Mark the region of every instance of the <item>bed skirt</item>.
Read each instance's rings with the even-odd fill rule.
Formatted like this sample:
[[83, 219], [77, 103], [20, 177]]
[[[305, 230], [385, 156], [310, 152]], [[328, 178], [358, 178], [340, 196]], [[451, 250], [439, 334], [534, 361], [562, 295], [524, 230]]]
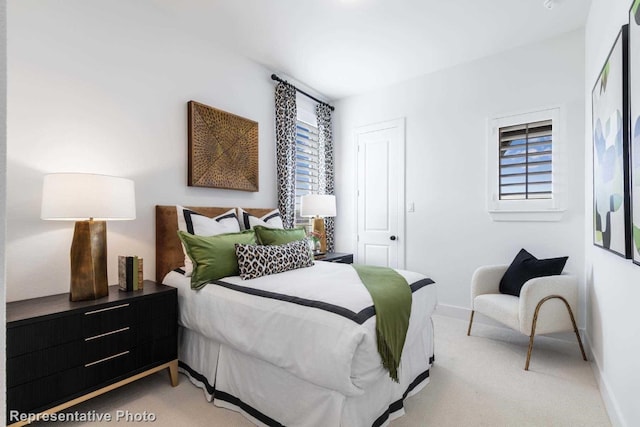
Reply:
[[427, 322], [427, 328], [415, 339], [420, 341], [405, 344], [398, 383], [393, 382], [385, 372], [358, 395], [347, 396], [337, 391], [325, 388], [299, 378], [281, 368], [259, 359], [247, 355], [205, 337], [197, 332], [183, 327], [179, 327], [179, 370], [187, 376], [193, 384], [203, 389], [205, 398], [217, 406], [237, 411], [257, 425], [270, 426], [345, 426], [354, 427], [385, 426], [391, 420], [404, 415], [404, 399], [418, 393], [429, 381], [429, 371], [433, 362], [433, 322]]

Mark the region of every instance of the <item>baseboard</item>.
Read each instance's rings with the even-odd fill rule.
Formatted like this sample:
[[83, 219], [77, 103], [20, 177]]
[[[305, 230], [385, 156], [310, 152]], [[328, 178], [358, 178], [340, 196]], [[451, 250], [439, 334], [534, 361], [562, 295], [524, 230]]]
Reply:
[[438, 303], [436, 307], [435, 314], [441, 315], [458, 319], [468, 321], [470, 316], [470, 309], [457, 306], [449, 305]]
[[[470, 317], [471, 310], [468, 308], [444, 304], [439, 303], [436, 308], [435, 314], [458, 319], [468, 322]], [[488, 317], [476, 312], [474, 316], [474, 324], [478, 323], [510, 330], [512, 329]], [[562, 340], [562, 341], [575, 342], [576, 338], [573, 332], [563, 332], [561, 333], [546, 334], [543, 336], [547, 337]], [[586, 353], [589, 358], [591, 348], [585, 339], [586, 335], [585, 330], [578, 328], [585, 348]]]
[[[606, 411], [613, 426], [627, 427], [628, 426], [623, 417], [616, 399], [609, 386], [606, 377], [602, 371], [600, 362], [593, 351], [589, 351], [589, 355], [593, 372], [600, 391], [601, 396], [605, 405]], [[589, 349], [592, 349], [591, 341], [589, 336], [585, 333], [585, 343]]]

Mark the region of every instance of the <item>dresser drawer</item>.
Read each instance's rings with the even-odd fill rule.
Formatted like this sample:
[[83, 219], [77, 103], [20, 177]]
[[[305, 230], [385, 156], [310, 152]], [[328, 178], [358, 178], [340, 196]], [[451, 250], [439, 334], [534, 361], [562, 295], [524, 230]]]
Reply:
[[151, 298], [147, 298], [138, 302], [137, 305], [137, 323], [139, 324], [151, 321], [160, 318], [176, 318], [177, 314], [177, 301], [175, 293], [165, 295]]
[[85, 384], [86, 388], [92, 388], [108, 381], [114, 382], [136, 368], [136, 351], [134, 347], [133, 349], [127, 350], [120, 352], [115, 352], [104, 358], [90, 362], [84, 365], [84, 370]]
[[150, 298], [144, 301], [141, 301], [137, 308], [138, 325], [140, 325], [138, 332], [138, 342], [162, 338], [177, 334], [177, 301], [175, 295], [170, 294], [157, 298]]
[[7, 386], [8, 388], [44, 377], [79, 366], [83, 364], [82, 349], [83, 341], [73, 341], [73, 342], [29, 353], [16, 357], [7, 359]]
[[156, 364], [166, 362], [172, 360], [177, 359], [177, 335], [171, 335], [161, 339], [139, 343], [136, 350], [138, 367], [144, 367], [151, 364]]
[[51, 319], [42, 318], [43, 320], [22, 325], [7, 328], [7, 339], [6, 358], [12, 358], [24, 354], [62, 344], [82, 338], [82, 314], [77, 314]]
[[171, 335], [177, 335], [177, 321], [175, 316], [171, 317], [165, 316], [167, 317], [161, 317], [148, 319], [141, 324], [139, 329], [138, 338], [138, 342], [162, 338]]
[[51, 406], [52, 403], [64, 397], [72, 395], [82, 391], [85, 385], [84, 377], [85, 369], [82, 365], [69, 370], [64, 371], [7, 389], [7, 415], [9, 415], [9, 410], [16, 410], [22, 413], [32, 412], [46, 406]]
[[82, 361], [83, 364], [89, 364], [98, 360], [104, 359], [131, 349], [135, 344], [135, 328], [127, 326], [123, 328], [108, 332], [104, 334], [86, 338], [83, 343], [83, 351], [84, 357]]
[[123, 303], [99, 309], [86, 311], [83, 316], [82, 322], [83, 338], [90, 338], [131, 326], [134, 322], [134, 312], [133, 303]]
[[7, 359], [7, 386], [11, 387], [75, 367], [97, 361], [130, 349], [135, 345], [135, 328], [128, 326], [122, 328], [60, 345], [28, 353], [15, 357]]

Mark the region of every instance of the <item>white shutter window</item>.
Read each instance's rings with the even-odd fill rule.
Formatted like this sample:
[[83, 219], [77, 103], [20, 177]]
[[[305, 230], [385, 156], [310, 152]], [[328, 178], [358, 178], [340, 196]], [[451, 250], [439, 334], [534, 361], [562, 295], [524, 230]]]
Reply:
[[489, 120], [487, 130], [487, 210], [494, 221], [559, 221], [566, 210], [566, 149], [561, 130], [564, 119], [559, 106], [534, 111], [501, 116]]
[[499, 128], [499, 200], [508, 200], [549, 199], [553, 198], [553, 181], [552, 177], [553, 165], [553, 160], [552, 120], [546, 120], [537, 122], [503, 127]]
[[318, 190], [319, 180], [318, 170], [319, 158], [318, 128], [315, 126], [297, 119], [296, 150], [296, 174], [295, 178], [296, 182], [295, 195], [296, 209], [296, 217], [295, 221], [296, 225], [308, 225], [309, 219], [300, 216], [300, 200], [301, 196], [309, 194], [317, 194]]

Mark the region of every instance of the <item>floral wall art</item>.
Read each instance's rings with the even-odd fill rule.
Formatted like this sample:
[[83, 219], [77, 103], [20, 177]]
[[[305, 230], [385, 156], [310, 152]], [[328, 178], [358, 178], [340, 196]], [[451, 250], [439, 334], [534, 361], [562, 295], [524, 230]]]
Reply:
[[631, 209], [632, 213], [631, 236], [631, 250], [634, 263], [640, 264], [640, 79], [637, 74], [640, 73], [640, 0], [635, 0], [632, 5], [629, 18], [629, 94], [630, 122], [631, 180], [632, 185], [631, 192]]
[[628, 26], [624, 25], [619, 33], [592, 91], [593, 135], [594, 238], [594, 244], [626, 258], [630, 258], [630, 220], [628, 150], [628, 135], [627, 54]]

